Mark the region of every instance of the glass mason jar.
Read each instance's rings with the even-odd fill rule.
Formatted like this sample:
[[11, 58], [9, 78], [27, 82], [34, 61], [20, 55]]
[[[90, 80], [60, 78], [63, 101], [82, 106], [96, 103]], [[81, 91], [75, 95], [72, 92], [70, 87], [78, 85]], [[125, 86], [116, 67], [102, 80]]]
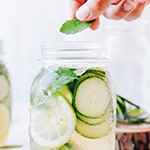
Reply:
[[2, 43], [0, 40], [0, 145], [4, 143], [6, 140], [8, 136], [11, 120], [11, 86], [10, 82], [9, 73], [4, 62], [2, 58]]
[[116, 125], [115, 105], [116, 97], [114, 87], [110, 74], [107, 69], [107, 64], [106, 49], [102, 48], [101, 43], [75, 42], [46, 43], [42, 44], [42, 67], [32, 83], [30, 97], [30, 125], [29, 129], [31, 150], [100, 150], [98, 149], [107, 150], [115, 150], [115, 123]]

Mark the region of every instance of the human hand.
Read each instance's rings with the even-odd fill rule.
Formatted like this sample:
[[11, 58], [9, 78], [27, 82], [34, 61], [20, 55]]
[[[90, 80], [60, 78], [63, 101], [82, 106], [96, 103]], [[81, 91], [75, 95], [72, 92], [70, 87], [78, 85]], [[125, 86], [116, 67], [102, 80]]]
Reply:
[[118, 0], [118, 2], [112, 2], [110, 6], [106, 10], [104, 13], [104, 16], [109, 19], [119, 20], [123, 19], [129, 21], [135, 20], [135, 19], [139, 18], [142, 14], [143, 11], [145, 7], [150, 1], [150, 0]]
[[89, 21], [94, 20], [93, 24], [89, 27], [94, 30], [95, 30], [99, 27], [100, 21], [99, 16], [101, 16], [103, 14], [106, 18], [110, 19], [119, 20], [124, 19], [128, 21], [134, 20], [140, 17], [145, 7], [149, 2], [150, 4], [150, 0], [72, 0], [73, 4], [73, 13], [72, 11], [73, 16], [71, 17], [76, 18], [82, 21]]
[[102, 15], [111, 3], [112, 0], [72, 0], [73, 8], [72, 14], [72, 18], [76, 18], [82, 21], [88, 22], [89, 21], [94, 20], [94, 21], [90, 27], [90, 28], [94, 30], [98, 28], [99, 27], [100, 19], [99, 21], [99, 16]]

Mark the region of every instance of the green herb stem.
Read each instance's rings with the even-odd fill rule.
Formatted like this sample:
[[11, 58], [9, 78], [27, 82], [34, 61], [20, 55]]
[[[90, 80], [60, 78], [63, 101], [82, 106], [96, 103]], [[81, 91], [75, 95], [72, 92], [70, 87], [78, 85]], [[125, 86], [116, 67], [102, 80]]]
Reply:
[[137, 105], [126, 99], [119, 95], [116, 96], [122, 99], [122, 100], [133, 106], [135, 106], [135, 107], [140, 109], [140, 106]]
[[5, 146], [0, 146], [0, 149], [8, 149], [21, 148], [23, 146], [21, 145], [3, 145]]

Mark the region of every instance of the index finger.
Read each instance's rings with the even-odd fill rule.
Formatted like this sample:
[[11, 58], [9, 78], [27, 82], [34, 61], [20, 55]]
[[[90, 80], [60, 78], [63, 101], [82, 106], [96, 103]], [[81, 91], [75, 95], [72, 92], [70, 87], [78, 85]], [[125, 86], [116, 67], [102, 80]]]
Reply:
[[71, 4], [72, 2], [72, 18], [76, 19], [74, 18], [76, 18], [76, 14], [75, 16], [77, 9], [78, 11], [79, 7], [83, 5], [87, 0], [72, 0]]

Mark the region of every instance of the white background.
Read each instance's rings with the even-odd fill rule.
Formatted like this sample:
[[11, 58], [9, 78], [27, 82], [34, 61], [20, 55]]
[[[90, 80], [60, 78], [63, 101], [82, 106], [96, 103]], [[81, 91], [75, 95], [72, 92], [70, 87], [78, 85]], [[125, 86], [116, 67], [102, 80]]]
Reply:
[[[3, 40], [4, 46], [5, 57], [4, 57], [12, 78], [13, 101], [25, 101], [29, 102], [29, 96], [30, 88], [32, 81], [40, 67], [40, 62], [38, 62], [38, 58], [40, 58], [40, 45], [42, 41], [68, 40], [72, 39], [75, 40], [81, 40], [89, 38], [93, 40], [97, 40], [101, 39], [102, 35], [101, 33], [102, 29], [101, 28], [95, 32], [89, 30], [80, 34], [73, 36], [67, 37], [59, 33], [59, 28], [64, 21], [69, 18], [68, 0], [25, 0], [0, 0], [0, 38]], [[143, 19], [145, 18], [150, 20], [150, 8], [148, 5], [141, 18]], [[113, 21], [102, 18], [101, 22], [102, 26], [109, 24], [107, 23], [113, 24]]]
[[32, 80], [36, 74], [41, 64], [36, 60], [40, 57], [40, 45], [42, 41], [47, 41], [60, 40], [61, 38], [58, 31], [61, 24], [66, 18], [66, 1], [39, 0], [0, 0], [0, 37], [3, 41], [4, 44], [5, 60], [9, 70], [12, 78], [13, 94], [13, 101], [29, 101], [29, 90]]

